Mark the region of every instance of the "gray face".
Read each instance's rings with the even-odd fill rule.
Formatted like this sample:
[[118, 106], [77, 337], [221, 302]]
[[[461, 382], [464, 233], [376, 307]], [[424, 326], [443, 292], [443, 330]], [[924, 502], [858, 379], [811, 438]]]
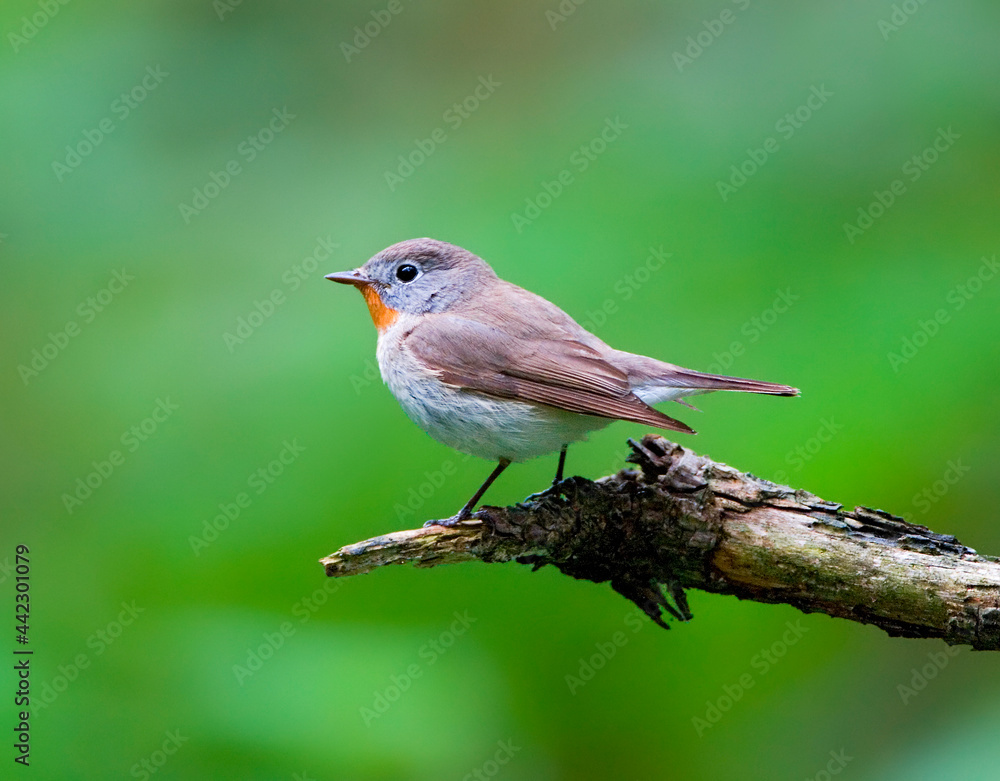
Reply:
[[359, 269], [361, 275], [371, 281], [386, 305], [400, 312], [419, 314], [445, 311], [455, 302], [463, 299], [497, 276], [491, 268], [478, 257], [458, 246], [430, 239], [413, 239], [396, 244], [375, 255]]

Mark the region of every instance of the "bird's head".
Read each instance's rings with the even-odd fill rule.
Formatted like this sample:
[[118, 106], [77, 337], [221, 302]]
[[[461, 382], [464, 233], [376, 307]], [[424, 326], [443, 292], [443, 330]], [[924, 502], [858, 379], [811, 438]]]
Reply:
[[490, 266], [476, 255], [458, 246], [427, 238], [406, 240], [393, 245], [376, 254], [360, 267], [352, 271], [326, 275], [328, 280], [356, 286], [364, 295], [376, 327], [381, 331], [393, 324], [400, 313], [419, 314], [445, 312], [497, 278]]

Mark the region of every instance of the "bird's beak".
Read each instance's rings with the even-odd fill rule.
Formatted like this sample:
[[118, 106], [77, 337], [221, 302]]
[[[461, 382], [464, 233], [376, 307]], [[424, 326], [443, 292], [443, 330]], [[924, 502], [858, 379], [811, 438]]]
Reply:
[[326, 275], [326, 279], [343, 284], [347, 284], [359, 287], [369, 284], [371, 280], [362, 274], [359, 268], [351, 271], [333, 273]]

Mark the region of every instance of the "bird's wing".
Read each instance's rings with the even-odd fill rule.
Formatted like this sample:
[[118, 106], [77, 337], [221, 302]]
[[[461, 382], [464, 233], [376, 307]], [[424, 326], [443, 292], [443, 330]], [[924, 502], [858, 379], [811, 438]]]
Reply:
[[545, 405], [572, 412], [613, 419], [621, 419], [687, 433], [695, 433], [691, 428], [643, 403], [632, 391], [626, 373], [607, 362], [598, 350], [570, 338], [513, 338], [496, 327], [452, 314], [426, 316], [404, 337], [404, 344], [421, 363], [436, 373], [440, 380], [452, 386], [494, 397]]

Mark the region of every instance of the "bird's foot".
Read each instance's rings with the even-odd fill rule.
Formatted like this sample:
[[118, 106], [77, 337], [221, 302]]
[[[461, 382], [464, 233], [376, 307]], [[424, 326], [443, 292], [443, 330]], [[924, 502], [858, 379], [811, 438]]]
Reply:
[[453, 527], [472, 519], [473, 511], [486, 491], [495, 480], [511, 463], [508, 458], [500, 458], [497, 466], [472, 497], [458, 513], [450, 518], [425, 522], [424, 527], [438, 525], [446, 527]]
[[563, 484], [569, 480], [554, 480], [550, 487], [540, 492], [534, 493], [528, 496], [525, 501], [537, 501], [546, 498], [564, 496]]
[[428, 520], [423, 525], [424, 528], [435, 526], [442, 526], [448, 528], [454, 527], [470, 521], [474, 521], [473, 514], [466, 507], [460, 512], [448, 518], [435, 520]]

